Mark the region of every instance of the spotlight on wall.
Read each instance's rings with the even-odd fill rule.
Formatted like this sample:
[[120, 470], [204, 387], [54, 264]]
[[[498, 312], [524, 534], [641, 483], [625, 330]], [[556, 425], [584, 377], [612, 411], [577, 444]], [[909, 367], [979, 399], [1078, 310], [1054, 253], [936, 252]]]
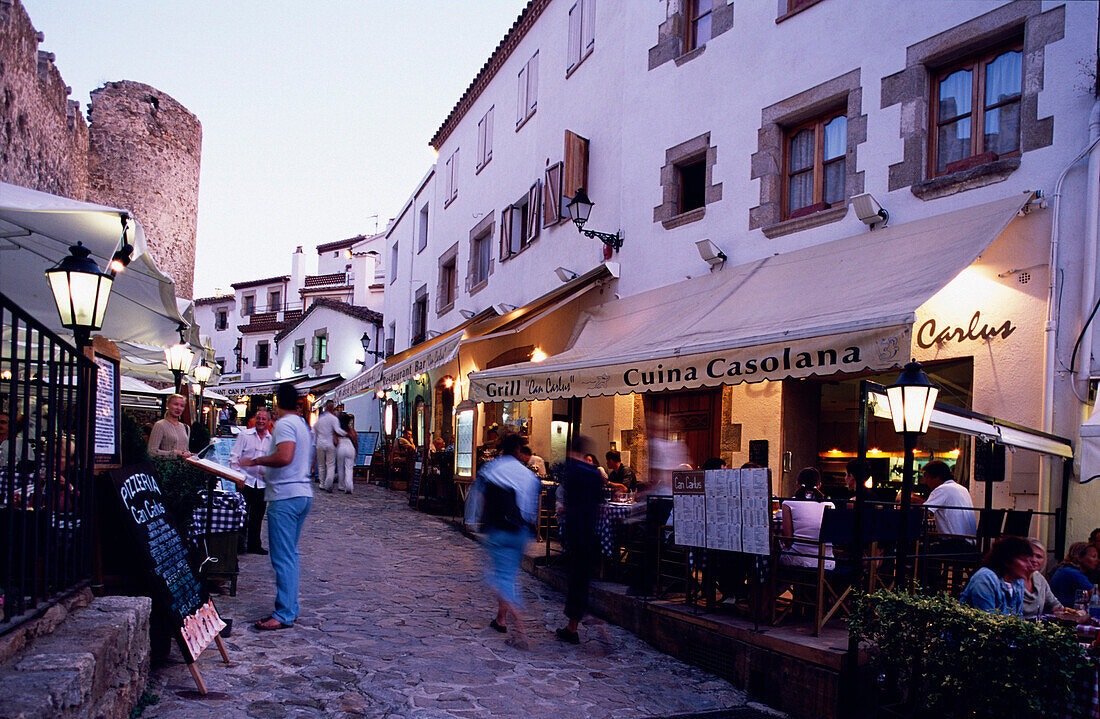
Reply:
[[713, 242], [708, 239], [704, 239], [696, 242], [695, 244], [701, 258], [711, 266], [712, 268], [724, 264], [728, 258]]
[[577, 279], [578, 275], [576, 272], [560, 266], [555, 269], [555, 273], [562, 282], [568, 282]]
[[865, 193], [851, 198], [850, 203], [859, 220], [869, 225], [872, 230], [879, 225], [885, 226], [888, 222], [889, 218], [889, 213], [879, 205], [870, 193]]
[[467, 309], [460, 309], [459, 312], [462, 317], [466, 319], [471, 319], [475, 316], [475, 312], [471, 310]]
[[510, 304], [504, 303], [500, 303], [493, 306], [494, 311], [499, 315], [503, 316], [516, 309], [516, 306]]

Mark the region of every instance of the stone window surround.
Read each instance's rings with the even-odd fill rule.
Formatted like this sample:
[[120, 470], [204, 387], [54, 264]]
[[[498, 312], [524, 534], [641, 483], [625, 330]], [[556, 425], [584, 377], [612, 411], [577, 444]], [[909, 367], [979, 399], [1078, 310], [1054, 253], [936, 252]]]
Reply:
[[932, 76], [936, 70], [973, 54], [1022, 36], [1024, 44], [1020, 109], [1020, 154], [1051, 145], [1053, 141], [1054, 117], [1038, 118], [1038, 95], [1044, 84], [1044, 47], [1064, 37], [1065, 6], [1059, 6], [1044, 13], [1038, 0], [1017, 0], [908, 47], [905, 69], [882, 79], [880, 104], [883, 109], [901, 103], [900, 137], [903, 141], [903, 160], [888, 167], [888, 190], [892, 191], [908, 187], [914, 195], [925, 201], [1004, 181], [1021, 165], [1021, 158], [1007, 158], [949, 175], [928, 178], [929, 129]]
[[[761, 228], [767, 238], [773, 238], [840, 220], [847, 214], [847, 199], [864, 192], [864, 171], [857, 172], [857, 146], [866, 141], [867, 117], [862, 112], [862, 89], [860, 83], [861, 69], [857, 68], [763, 109], [761, 126], [758, 132], [758, 151], [751, 156], [751, 179], [760, 179], [760, 205], [749, 210], [749, 230]], [[847, 129], [845, 167], [845, 203], [829, 209], [792, 219], [782, 219], [783, 173], [783, 159], [786, 128], [799, 124], [839, 107], [846, 107]]]
[[[457, 241], [438, 258], [437, 303], [437, 308], [436, 312], [437, 316], [441, 316], [453, 309], [458, 292], [457, 283], [458, 279], [457, 272], [457, 257], [459, 244]], [[449, 264], [454, 265], [454, 284], [452, 288], [452, 296], [451, 303], [443, 304], [443, 268]]]
[[315, 366], [322, 365], [328, 361], [328, 345], [327, 341], [328, 337], [328, 330], [326, 326], [315, 330], [313, 336], [314, 340], [314, 353], [318, 345], [317, 338], [325, 338], [325, 358], [318, 360], [311, 361], [311, 366]]
[[[662, 190], [662, 203], [654, 208], [653, 222], [661, 222], [665, 229], [672, 229], [701, 219], [705, 216], [706, 206], [719, 201], [722, 197], [722, 183], [713, 184], [713, 170], [717, 157], [717, 147], [710, 144], [711, 133], [707, 132], [667, 149], [665, 165], [660, 168], [660, 183]], [[680, 213], [680, 196], [681, 192], [679, 168], [700, 160], [706, 161], [705, 173], [704, 206]]]
[[[490, 213], [485, 217], [469, 232], [469, 251], [470, 249], [467, 277], [468, 293], [472, 296], [487, 286], [488, 279], [493, 274], [495, 261], [492, 250], [492, 239], [495, 235], [495, 213]], [[470, 283], [473, 277], [475, 241], [487, 236], [489, 237], [490, 246], [489, 261], [487, 275], [475, 284]]]
[[[686, 10], [690, 0], [668, 0], [669, 11], [665, 21], [658, 26], [658, 43], [648, 50], [648, 69], [652, 70], [673, 59], [678, 67], [705, 52], [706, 44], [685, 53], [687, 25]], [[712, 23], [711, 40], [731, 29], [734, 23], [734, 0], [717, 0], [711, 12]]]
[[[292, 352], [292, 369], [297, 372], [305, 367], [305, 338], [296, 340]], [[301, 357], [301, 362], [299, 362], [299, 357]]]
[[775, 22], [778, 24], [800, 13], [823, 1], [821, 0], [810, 0], [793, 9], [789, 9], [792, 0], [777, 0], [777, 17]]

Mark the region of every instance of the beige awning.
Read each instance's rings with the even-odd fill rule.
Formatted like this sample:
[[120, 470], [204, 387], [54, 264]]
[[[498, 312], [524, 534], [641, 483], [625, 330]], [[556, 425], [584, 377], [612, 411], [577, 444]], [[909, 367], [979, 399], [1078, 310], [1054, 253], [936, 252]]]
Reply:
[[334, 389], [332, 398], [337, 402], [342, 402], [352, 397], [375, 389], [381, 378], [383, 363], [379, 361], [363, 370]]
[[909, 360], [911, 328], [917, 309], [978, 258], [1033, 196], [1028, 192], [994, 202], [886, 228], [712, 272], [707, 275], [600, 305], [583, 314], [567, 350], [540, 363], [526, 362], [470, 374], [470, 399], [480, 402], [532, 400], [648, 392], [870, 370], [881, 371]]

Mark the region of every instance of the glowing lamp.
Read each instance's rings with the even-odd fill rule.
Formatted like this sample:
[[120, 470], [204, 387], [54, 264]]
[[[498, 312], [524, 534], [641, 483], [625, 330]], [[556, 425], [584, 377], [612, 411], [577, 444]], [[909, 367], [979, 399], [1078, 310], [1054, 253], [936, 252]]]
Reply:
[[78, 346], [87, 344], [90, 333], [101, 329], [108, 301], [113, 284], [113, 278], [109, 273], [101, 272], [96, 262], [90, 256], [90, 251], [80, 242], [70, 248], [70, 254], [45, 273], [53, 294], [62, 325], [73, 332]]

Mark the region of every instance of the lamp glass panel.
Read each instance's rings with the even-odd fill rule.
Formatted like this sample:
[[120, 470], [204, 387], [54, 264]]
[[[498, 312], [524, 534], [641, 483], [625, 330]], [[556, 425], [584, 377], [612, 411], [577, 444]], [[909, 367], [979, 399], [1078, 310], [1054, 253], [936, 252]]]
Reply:
[[61, 271], [56, 271], [46, 273], [54, 295], [55, 302], [59, 312], [62, 326], [69, 327], [73, 325], [72, 316], [71, 296], [67, 280], [68, 273]]
[[930, 387], [925, 400], [926, 404], [920, 428], [920, 433], [926, 433], [928, 430], [933, 410], [934, 410], [939, 391], [937, 387]]
[[892, 386], [886, 388], [891, 416], [895, 431], [899, 433], [904, 432], [904, 407], [903, 388], [899, 386]]
[[75, 326], [88, 327], [93, 326], [95, 317], [95, 305], [98, 286], [99, 276], [78, 272], [68, 272], [68, 279], [72, 301], [73, 316], [72, 321]]
[[111, 290], [113, 286], [113, 281], [110, 277], [100, 276], [98, 284], [98, 294], [95, 306], [95, 317], [92, 329], [98, 329], [102, 327], [106, 309]]

